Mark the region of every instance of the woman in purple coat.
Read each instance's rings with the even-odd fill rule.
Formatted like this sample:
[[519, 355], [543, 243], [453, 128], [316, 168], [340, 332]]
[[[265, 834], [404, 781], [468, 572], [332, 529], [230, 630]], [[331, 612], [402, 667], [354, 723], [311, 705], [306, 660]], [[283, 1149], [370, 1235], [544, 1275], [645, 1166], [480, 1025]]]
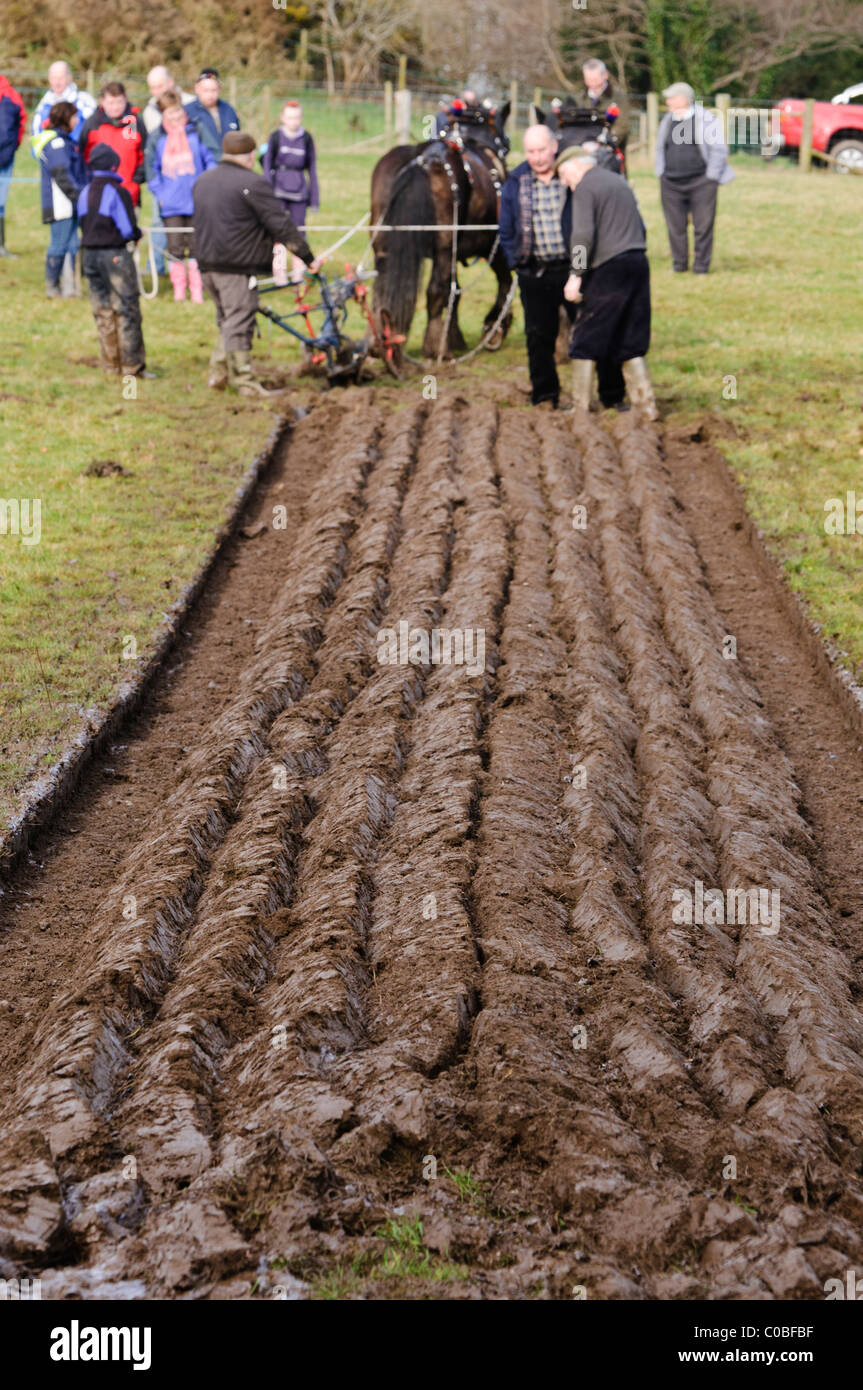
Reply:
[[[269, 138], [262, 163], [263, 172], [277, 196], [282, 202], [298, 229], [304, 230], [307, 210], [319, 208], [319, 194], [316, 167], [316, 156], [313, 138], [302, 126], [302, 109], [298, 101], [290, 100], [284, 104], [280, 118], [280, 126]], [[286, 256], [285, 248], [277, 246], [274, 258], [274, 274], [277, 282], [285, 283], [284, 271]], [[302, 279], [303, 263], [293, 257], [293, 280]]]

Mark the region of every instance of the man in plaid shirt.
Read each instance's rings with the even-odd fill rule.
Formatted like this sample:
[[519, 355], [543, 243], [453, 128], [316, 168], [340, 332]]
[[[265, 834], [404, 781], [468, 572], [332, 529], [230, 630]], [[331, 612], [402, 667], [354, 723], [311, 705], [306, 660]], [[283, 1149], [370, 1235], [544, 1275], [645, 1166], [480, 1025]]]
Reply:
[[565, 300], [563, 290], [570, 273], [569, 239], [571, 222], [570, 194], [555, 171], [557, 140], [547, 125], [531, 125], [524, 133], [525, 161], [514, 170], [503, 187], [500, 216], [500, 241], [510, 266], [517, 273], [523, 309], [533, 405], [558, 408], [560, 385], [555, 361], [555, 349], [562, 306], [572, 322], [576, 308]]

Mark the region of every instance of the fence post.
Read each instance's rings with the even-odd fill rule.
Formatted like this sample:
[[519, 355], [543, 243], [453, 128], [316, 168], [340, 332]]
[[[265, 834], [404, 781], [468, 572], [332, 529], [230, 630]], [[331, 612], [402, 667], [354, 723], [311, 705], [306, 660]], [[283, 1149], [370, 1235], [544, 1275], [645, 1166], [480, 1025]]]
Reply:
[[729, 122], [728, 115], [731, 101], [730, 94], [726, 93], [717, 93], [715, 99], [716, 109], [721, 121], [721, 128], [725, 143], [729, 144]]
[[510, 82], [509, 97], [511, 108], [509, 118], [509, 128], [510, 138], [513, 142], [517, 132], [518, 118], [518, 82], [514, 80]]
[[656, 146], [659, 118], [659, 101], [657, 92], [649, 92], [646, 99], [647, 121], [647, 152], [650, 163], [653, 163], [656, 152]]
[[531, 114], [531, 118], [534, 123], [537, 121], [537, 113], [542, 107], [542, 91], [541, 87], [535, 87], [533, 94], [533, 103], [532, 101], [533, 110]]
[[386, 139], [389, 140], [392, 132], [393, 118], [393, 84], [391, 80], [386, 80], [384, 86], [384, 131]]
[[802, 129], [799, 156], [799, 172], [807, 173], [811, 170], [813, 126], [814, 110], [814, 98], [806, 99], [804, 106]]
[[407, 85], [407, 56], [404, 54], [399, 55], [398, 82], [398, 89], [401, 91], [406, 89]]
[[[228, 80], [228, 99], [231, 106], [236, 110], [237, 104], [237, 76], [232, 74]], [[240, 123], [242, 126], [242, 119]]]
[[94, 70], [92, 68], [88, 68], [86, 74], [86, 91], [93, 94], [95, 78]]
[[646, 112], [637, 112], [638, 117], [639, 135], [638, 137], [640, 150], [646, 154], [648, 149], [648, 118]]
[[401, 88], [395, 94], [395, 132], [397, 144], [411, 144], [410, 127], [411, 105], [411, 92], [405, 88]]
[[299, 44], [299, 57], [298, 61], [299, 77], [301, 86], [305, 90], [308, 80], [308, 30], [304, 28], [300, 31]]
[[259, 143], [270, 135], [270, 107], [272, 92], [271, 86], [265, 86], [261, 92], [261, 125]]

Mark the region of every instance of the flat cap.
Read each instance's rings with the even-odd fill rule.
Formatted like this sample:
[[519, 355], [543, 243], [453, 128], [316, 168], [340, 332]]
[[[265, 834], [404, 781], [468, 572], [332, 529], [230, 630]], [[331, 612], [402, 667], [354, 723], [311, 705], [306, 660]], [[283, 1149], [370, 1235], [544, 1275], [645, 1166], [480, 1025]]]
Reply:
[[222, 138], [222, 153], [230, 155], [241, 155], [253, 152], [256, 147], [255, 141], [252, 135], [242, 131], [229, 131]]

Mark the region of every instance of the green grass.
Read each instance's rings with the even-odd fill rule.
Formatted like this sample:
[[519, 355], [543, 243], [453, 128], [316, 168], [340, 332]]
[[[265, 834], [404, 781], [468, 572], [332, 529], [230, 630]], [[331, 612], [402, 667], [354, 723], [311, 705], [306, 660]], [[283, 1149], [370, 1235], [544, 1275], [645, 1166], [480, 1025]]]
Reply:
[[[0, 498], [42, 498], [42, 543], [25, 547], [18, 536], [0, 535], [0, 728], [0, 826], [14, 815], [28, 781], [57, 758], [86, 712], [106, 705], [133, 665], [122, 657], [124, 638], [136, 636], [139, 662], [153, 645], [163, 613], [194, 573], [231, 501], [236, 485], [274, 423], [269, 409], [206, 391], [206, 363], [213, 337], [212, 308], [174, 305], [163, 294], [143, 306], [149, 364], [160, 374], [130, 401], [94, 365], [98, 350], [87, 301], [46, 301], [41, 287], [47, 231], [39, 222], [37, 185], [13, 185], [7, 216], [7, 241], [22, 259], [0, 263], [4, 332], [0, 420]], [[863, 537], [824, 534], [824, 503], [851, 490], [863, 497], [863, 370], [858, 349], [861, 314], [860, 181], [819, 172], [804, 177], [782, 160], [770, 168], [741, 155], [736, 181], [721, 190], [714, 275], [672, 276], [656, 180], [636, 165], [632, 180], [648, 226], [653, 278], [654, 332], [650, 366], [671, 425], [708, 415], [721, 422], [721, 446], [746, 491], [750, 507], [797, 587], [858, 677], [863, 669], [863, 611], [859, 598]], [[328, 107], [320, 94], [308, 94], [305, 120], [319, 138], [323, 209], [309, 220], [314, 249], [330, 246], [339, 233], [314, 234], [315, 223], [354, 223], [368, 208], [369, 176], [383, 144], [342, 152], [381, 129], [381, 109], [361, 102]], [[472, 380], [507, 379], [526, 362], [520, 309], [504, 350], [478, 356], [464, 371]], [[494, 292], [487, 268], [463, 271], [462, 328], [473, 344]], [[268, 324], [256, 349], [282, 365], [297, 359], [299, 350]], [[103, 478], [83, 476], [92, 459], [114, 459], [132, 475]], [[361, 255], [368, 239], [360, 233], [334, 259], [335, 272]], [[31, 178], [37, 168], [25, 150], [19, 156], [15, 174]], [[409, 348], [418, 353], [425, 315], [417, 315]], [[412, 377], [400, 388], [410, 400], [420, 386]], [[736, 380], [736, 399], [723, 399], [729, 376]]]
[[362, 1252], [349, 1264], [341, 1263], [311, 1279], [312, 1298], [323, 1301], [335, 1301], [361, 1296], [382, 1283], [391, 1286], [387, 1291], [393, 1296], [421, 1293], [423, 1284], [448, 1283], [468, 1277], [467, 1268], [429, 1250], [424, 1242], [422, 1220], [418, 1217], [414, 1219], [390, 1219], [374, 1234], [380, 1246]]

